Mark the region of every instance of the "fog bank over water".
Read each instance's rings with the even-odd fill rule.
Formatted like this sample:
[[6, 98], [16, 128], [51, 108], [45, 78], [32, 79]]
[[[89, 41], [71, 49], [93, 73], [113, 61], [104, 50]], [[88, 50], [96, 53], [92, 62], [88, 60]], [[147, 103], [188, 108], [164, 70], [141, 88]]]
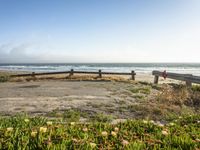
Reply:
[[[198, 48], [185, 51], [180, 51], [180, 49], [176, 51], [172, 51], [165, 47], [160, 46], [160, 51], [154, 50], [149, 50], [143, 51], [137, 50], [141, 48], [133, 47], [120, 47], [115, 50], [104, 47], [101, 49], [97, 47], [93, 50], [89, 49], [84, 51], [71, 50], [66, 46], [62, 47], [62, 50], [57, 50], [56, 46], [51, 46], [46, 44], [24, 43], [26, 44], [4, 44], [0, 45], [0, 63], [104, 63], [109, 62], [107, 63], [117, 62], [121, 63], [138, 62], [200, 62], [199, 59], [200, 51], [197, 51]], [[153, 49], [150, 46], [149, 49]]]

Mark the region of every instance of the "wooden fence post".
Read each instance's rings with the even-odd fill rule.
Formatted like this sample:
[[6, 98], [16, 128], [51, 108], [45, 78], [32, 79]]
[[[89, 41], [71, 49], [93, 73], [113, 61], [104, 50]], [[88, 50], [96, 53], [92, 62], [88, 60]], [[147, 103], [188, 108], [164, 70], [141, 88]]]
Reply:
[[131, 72], [132, 76], [132, 80], [135, 80], [135, 72], [133, 71]]
[[99, 72], [99, 78], [102, 78], [102, 74], [100, 69]]
[[160, 77], [155, 75], [154, 80], [154, 84], [158, 84], [159, 78]]
[[70, 76], [73, 76], [74, 72], [73, 68], [72, 70], [71, 68]]
[[35, 72], [32, 72], [32, 75], [30, 76], [35, 77]]
[[35, 71], [34, 73], [33, 71], [31, 75], [33, 81], [34, 80], [35, 81], [36, 80]]
[[[191, 87], [192, 86], [192, 82], [186, 79], [186, 86]], [[190, 77], [194, 76], [192, 74], [188, 74], [189, 78]]]
[[186, 81], [186, 86], [191, 87], [192, 85], [193, 84], [189, 81]]

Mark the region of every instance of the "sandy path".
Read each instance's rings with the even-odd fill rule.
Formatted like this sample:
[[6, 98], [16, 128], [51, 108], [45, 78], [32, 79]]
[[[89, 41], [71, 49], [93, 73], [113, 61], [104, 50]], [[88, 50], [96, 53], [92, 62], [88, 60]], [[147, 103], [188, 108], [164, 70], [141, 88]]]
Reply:
[[130, 105], [135, 103], [135, 99], [130, 92], [129, 89], [134, 86], [133, 84], [118, 82], [102, 82], [80, 81], [38, 81], [34, 82], [18, 82], [14, 83], [10, 82], [0, 84], [0, 113], [8, 115], [10, 114], [14, 114], [18, 112], [24, 112], [32, 114], [43, 114], [51, 111], [56, 109], [61, 111], [66, 110], [72, 108], [76, 108], [80, 109], [84, 111], [94, 111], [98, 113], [103, 112], [113, 112], [116, 114], [118, 113], [118, 109], [124, 104], [126, 105]]

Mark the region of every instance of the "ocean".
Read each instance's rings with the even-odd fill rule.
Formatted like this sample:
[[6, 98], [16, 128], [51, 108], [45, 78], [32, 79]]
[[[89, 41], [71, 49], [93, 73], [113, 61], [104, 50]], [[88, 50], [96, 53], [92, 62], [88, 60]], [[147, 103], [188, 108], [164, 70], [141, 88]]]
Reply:
[[168, 72], [180, 73], [184, 73], [196, 75], [200, 76], [200, 63], [62, 63], [58, 64], [0, 64], [0, 70], [17, 71], [44, 72], [63, 71], [67, 71], [71, 69], [77, 70], [80, 71], [98, 71], [100, 68], [102, 71], [123, 72], [130, 72], [133, 70], [137, 73], [141, 73], [150, 74], [154, 70], [164, 71], [165, 70]]

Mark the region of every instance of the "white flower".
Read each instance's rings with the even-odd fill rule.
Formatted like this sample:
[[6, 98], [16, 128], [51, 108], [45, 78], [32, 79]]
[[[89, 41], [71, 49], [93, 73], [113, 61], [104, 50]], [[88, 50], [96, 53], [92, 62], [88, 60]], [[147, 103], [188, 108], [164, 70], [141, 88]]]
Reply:
[[78, 140], [74, 138], [72, 139], [74, 142], [78, 142]]
[[96, 147], [96, 144], [91, 142], [90, 145], [93, 149], [94, 148]]
[[198, 120], [197, 123], [200, 123], [200, 120]]
[[150, 120], [150, 123], [154, 124], [155, 122], [152, 120]]
[[171, 126], [174, 126], [176, 124], [172, 122], [168, 124]]
[[105, 131], [104, 130], [101, 134], [103, 135], [101, 136], [107, 136], [109, 134]]
[[180, 117], [179, 115], [179, 119], [182, 119], [181, 115]]
[[167, 130], [162, 130], [162, 134], [164, 135], [168, 135], [169, 134]]
[[196, 139], [195, 141], [200, 143], [200, 139]]
[[35, 137], [37, 133], [37, 131], [32, 131], [31, 134], [32, 137]]
[[160, 127], [164, 127], [164, 124], [163, 124], [159, 122], [156, 124], [156, 125]]
[[52, 121], [47, 121], [47, 125], [49, 126], [53, 124]]
[[116, 126], [114, 129], [115, 132], [118, 132], [119, 130], [118, 126], [117, 128]]
[[69, 124], [74, 125], [75, 125], [75, 122], [72, 122]]
[[40, 131], [41, 133], [45, 133], [47, 130], [47, 128], [45, 127], [40, 127]]
[[13, 131], [13, 128], [12, 127], [8, 127], [7, 130], [9, 132]]
[[89, 130], [85, 127], [84, 129], [83, 127], [83, 131], [86, 132]]
[[29, 122], [31, 120], [27, 119], [24, 119], [25, 122]]
[[147, 124], [149, 122], [147, 120], [143, 120], [143, 123]]
[[111, 135], [115, 137], [117, 136], [117, 133], [113, 131], [111, 131]]

